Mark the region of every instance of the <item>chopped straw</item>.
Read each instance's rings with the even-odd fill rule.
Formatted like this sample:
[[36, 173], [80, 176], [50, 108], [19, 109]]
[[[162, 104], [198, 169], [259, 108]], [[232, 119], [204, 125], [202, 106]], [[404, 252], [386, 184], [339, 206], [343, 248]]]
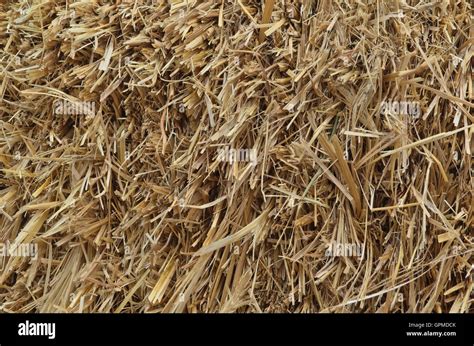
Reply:
[[[0, 310], [12, 312], [474, 312], [473, 278], [474, 274], [473, 87], [473, 47], [472, 4], [468, 1], [352, 1], [222, 0], [114, 1], [17, 0], [0, 3], [0, 246]], [[22, 256], [11, 251], [34, 245], [35, 256]]]

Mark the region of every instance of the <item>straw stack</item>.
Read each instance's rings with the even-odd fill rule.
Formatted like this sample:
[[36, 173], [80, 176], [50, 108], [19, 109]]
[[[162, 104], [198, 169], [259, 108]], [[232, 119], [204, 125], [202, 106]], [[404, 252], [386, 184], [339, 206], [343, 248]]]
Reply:
[[[473, 45], [472, 6], [469, 1], [375, 1], [133, 0], [104, 1], [18, 0], [0, 4], [0, 242], [12, 251], [0, 258], [0, 310], [13, 312], [473, 312], [474, 239], [473, 122]], [[22, 245], [35, 245], [35, 256], [11, 255]]]

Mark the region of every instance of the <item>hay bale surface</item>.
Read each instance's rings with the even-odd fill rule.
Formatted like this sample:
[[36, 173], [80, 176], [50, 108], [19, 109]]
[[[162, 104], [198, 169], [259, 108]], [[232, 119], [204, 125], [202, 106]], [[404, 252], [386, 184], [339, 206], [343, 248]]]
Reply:
[[473, 200], [473, 45], [472, 6], [469, 1], [263, 1], [243, 0], [93, 1], [19, 0], [0, 3], [0, 241], [14, 248], [30, 244], [37, 246], [37, 257], [7, 256], [0, 257], [0, 310], [17, 312], [473, 312]]

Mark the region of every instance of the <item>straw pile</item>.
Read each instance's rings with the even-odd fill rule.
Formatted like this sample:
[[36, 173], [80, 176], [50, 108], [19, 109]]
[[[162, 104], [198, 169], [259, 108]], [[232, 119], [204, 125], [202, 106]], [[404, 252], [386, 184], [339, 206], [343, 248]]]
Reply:
[[474, 312], [473, 277], [474, 240], [473, 123], [473, 45], [472, 6], [467, 0], [429, 1], [367, 1], [141, 0], [103, 1], [19, 0], [1, 2], [0, 16], [0, 241], [14, 249], [23, 244], [36, 245], [36, 257], [8, 256], [0, 257], [0, 309], [9, 312]]

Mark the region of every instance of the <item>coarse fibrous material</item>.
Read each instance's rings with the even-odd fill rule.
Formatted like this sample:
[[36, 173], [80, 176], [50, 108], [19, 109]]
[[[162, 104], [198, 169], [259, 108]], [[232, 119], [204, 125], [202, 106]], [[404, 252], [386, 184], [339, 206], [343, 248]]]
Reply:
[[[473, 45], [472, 4], [466, 0], [429, 1], [274, 0], [121, 0], [113, 1], [11, 0], [0, 3], [0, 245], [9, 244], [0, 260], [0, 310], [13, 312], [473, 312], [474, 239], [473, 124]], [[22, 245], [36, 253], [16, 251]]]

